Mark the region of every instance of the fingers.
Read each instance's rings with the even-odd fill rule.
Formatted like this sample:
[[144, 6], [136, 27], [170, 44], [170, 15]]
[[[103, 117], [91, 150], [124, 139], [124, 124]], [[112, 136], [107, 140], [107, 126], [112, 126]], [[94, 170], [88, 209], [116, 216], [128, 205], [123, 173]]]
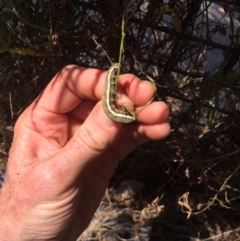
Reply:
[[46, 88], [38, 100], [38, 105], [39, 109], [43, 108], [47, 111], [61, 114], [66, 113], [72, 110], [81, 103], [82, 99], [99, 100], [100, 96], [101, 96], [102, 88], [106, 72], [101, 70], [88, 68], [88, 69], [83, 68], [76, 66], [72, 65], [66, 67], [59, 72], [53, 79]]
[[[46, 155], [46, 145], [48, 145], [49, 153], [51, 153], [50, 149], [54, 151], [59, 148], [62, 152], [63, 156], [70, 158], [73, 162], [80, 159], [91, 160], [109, 148], [118, 135], [118, 141], [119, 147], [125, 138], [133, 143], [127, 148], [129, 150], [149, 139], [161, 139], [169, 133], [170, 128], [166, 120], [169, 113], [166, 105], [161, 102], [154, 103], [145, 107], [146, 103], [154, 96], [154, 88], [150, 82], [142, 81], [134, 75], [129, 74], [121, 75], [119, 79], [120, 92], [132, 101], [137, 108], [138, 114], [138, 122], [130, 125], [124, 125], [122, 134], [119, 131], [122, 125], [109, 119], [103, 111], [100, 103], [95, 106], [98, 100], [102, 98], [103, 88], [106, 75], [106, 71], [94, 69], [86, 69], [75, 66], [68, 66], [56, 75], [36, 101], [27, 109], [21, 119], [28, 123], [27, 128], [31, 134], [37, 135], [39, 140], [34, 147], [36, 153], [34, 155], [38, 157]], [[90, 158], [81, 158], [85, 155], [90, 155]], [[49, 141], [45, 146], [42, 140]], [[127, 154], [128, 150], [122, 153], [122, 155]], [[21, 124], [19, 129], [23, 130]], [[29, 133], [29, 139], [32, 139]], [[81, 163], [82, 166], [87, 163]]]
[[160, 101], [158, 102], [153, 102], [150, 104], [146, 106], [142, 106], [136, 109], [136, 112], [138, 117], [138, 121], [142, 123], [150, 125], [151, 124], [155, 125], [153, 124], [161, 123], [167, 121], [168, 121], [169, 113], [169, 109], [166, 103]]
[[122, 124], [114, 122], [107, 117], [103, 111], [100, 101], [94, 108], [86, 120], [78, 129], [68, 143], [61, 149], [59, 154], [58, 154], [56, 162], [59, 162], [59, 156], [62, 163], [65, 168], [65, 172], [69, 171], [69, 176], [73, 177], [79, 174], [79, 171], [83, 171], [93, 160], [95, 160], [101, 156], [107, 151], [109, 151], [110, 147], [115, 139], [117, 135], [122, 127]]
[[[53, 79], [49, 84], [44, 91], [39, 97], [37, 101], [38, 103], [37, 108], [41, 110], [42, 109], [47, 111], [61, 114], [66, 113], [72, 110], [76, 107], [81, 103], [83, 99], [87, 99], [97, 101], [102, 99], [104, 83], [107, 72], [102, 70], [88, 68], [88, 69], [83, 68], [76, 66], [72, 65], [66, 67], [59, 72]], [[147, 81], [142, 81], [134, 75], [130, 74], [124, 74], [119, 77], [119, 86], [118, 91], [123, 94], [124, 94], [133, 102], [135, 106], [140, 106], [144, 104], [147, 100], [151, 99], [154, 93], [154, 89], [151, 83]]]
[[[145, 142], [150, 139], [157, 140], [164, 138], [170, 133], [170, 126], [166, 119], [168, 114], [168, 108], [163, 102], [153, 103], [153, 106], [149, 106], [149, 110], [142, 114], [143, 120], [151, 109], [154, 109], [157, 114], [153, 114], [151, 122], [145, 121], [145, 124], [138, 123], [127, 125], [123, 125], [115, 122], [108, 118], [103, 111], [100, 102], [96, 105], [86, 120], [75, 133], [69, 142], [61, 150], [56, 160], [56, 165], [60, 162], [63, 164], [65, 173], [70, 172], [68, 176], [72, 178], [79, 174], [79, 171], [84, 170], [90, 164], [101, 156], [103, 157], [98, 162], [102, 163], [105, 161], [109, 163], [108, 167], [111, 171], [116, 167], [116, 163], [125, 156], [137, 146]], [[114, 168], [111, 168], [110, 165], [114, 165]]]
[[126, 101], [130, 99], [134, 104], [135, 107], [143, 106], [150, 101], [153, 97], [155, 93], [155, 90], [151, 82], [147, 81], [140, 80], [139, 78], [134, 75], [130, 74], [124, 74], [119, 77], [118, 91], [122, 96], [118, 102], [122, 102], [124, 105], [125, 101]]
[[138, 130], [139, 134], [149, 139], [155, 140], [159, 140], [164, 138], [168, 136], [170, 133], [170, 126], [168, 121], [169, 113], [169, 109], [167, 105], [163, 102], [153, 102], [148, 106], [140, 112], [138, 117], [140, 122], [142, 122], [143, 123], [139, 125], [137, 132]]
[[171, 130], [170, 125], [168, 121], [169, 109], [164, 102], [154, 102], [148, 106], [139, 113], [138, 118], [139, 121], [133, 124], [129, 125], [124, 125], [121, 130], [121, 134], [118, 138], [114, 144], [113, 148], [115, 152], [120, 151], [124, 151], [127, 153], [131, 152], [136, 146], [140, 145], [149, 140], [160, 140], [168, 136]]

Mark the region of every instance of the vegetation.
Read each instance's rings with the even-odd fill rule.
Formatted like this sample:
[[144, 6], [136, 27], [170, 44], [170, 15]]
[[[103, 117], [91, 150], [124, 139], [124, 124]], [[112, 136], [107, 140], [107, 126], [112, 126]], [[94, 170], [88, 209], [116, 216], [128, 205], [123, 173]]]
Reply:
[[[173, 240], [182, 240], [181, 237], [191, 237], [195, 240], [202, 240], [226, 231], [233, 235], [232, 231], [240, 226], [239, 215], [240, 207], [239, 203], [240, 187], [239, 177], [240, 171], [240, 87], [239, 58], [240, 48], [239, 7], [236, 1], [225, 0], [217, 4], [212, 1], [198, 0], [142, 0], [134, 1], [108, 0], [104, 1], [88, 0], [66, 0], [10, 1], [0, 0], [0, 160], [6, 160], [12, 134], [11, 128], [20, 114], [36, 97], [59, 70], [69, 64], [107, 69], [110, 65], [107, 54], [113, 63], [118, 61], [121, 32], [122, 16], [125, 12], [125, 30], [124, 53], [121, 71], [133, 73], [144, 79], [150, 77], [156, 81], [159, 98], [168, 103], [171, 110], [171, 119], [172, 133], [167, 139], [157, 142], [150, 142], [140, 147], [121, 162], [110, 184], [109, 194], [105, 200], [112, 204], [133, 210], [139, 214], [151, 204], [155, 206], [157, 211], [147, 220], [148, 224], [154, 226], [152, 236], [168, 241]], [[125, 179], [134, 179], [143, 185], [136, 194], [133, 202], [119, 202], [114, 194], [119, 184]], [[233, 238], [224, 236], [223, 240], [240, 240], [235, 232]], [[134, 219], [134, 226], [143, 221]]]

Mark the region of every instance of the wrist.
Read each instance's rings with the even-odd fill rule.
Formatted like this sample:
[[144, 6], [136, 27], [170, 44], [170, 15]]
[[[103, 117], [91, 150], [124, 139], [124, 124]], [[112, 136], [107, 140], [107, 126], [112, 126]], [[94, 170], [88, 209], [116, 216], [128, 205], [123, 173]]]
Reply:
[[17, 234], [18, 226], [16, 220], [16, 216], [14, 211], [17, 207], [17, 203], [16, 205], [12, 204], [14, 203], [11, 197], [11, 191], [6, 189], [5, 184], [0, 190], [0, 214], [1, 212], [0, 219], [0, 235], [1, 241], [7, 241], [22, 240]]

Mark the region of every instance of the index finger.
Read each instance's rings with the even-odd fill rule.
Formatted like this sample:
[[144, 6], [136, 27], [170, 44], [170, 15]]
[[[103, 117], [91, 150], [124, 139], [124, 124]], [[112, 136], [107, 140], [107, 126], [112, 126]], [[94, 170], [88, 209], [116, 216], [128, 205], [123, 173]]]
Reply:
[[82, 102], [83, 99], [99, 100], [99, 93], [101, 92], [103, 80], [106, 74], [105, 71], [97, 69], [89, 68], [84, 68], [73, 65], [69, 65], [60, 71], [52, 80], [41, 95], [38, 102], [38, 107], [43, 108], [47, 111], [61, 114], [69, 112]]
[[[68, 113], [81, 103], [83, 99], [97, 100], [101, 100], [103, 92], [104, 84], [105, 79], [108, 71], [90, 68], [84, 68], [73, 65], [69, 65], [60, 71], [53, 79], [46, 88], [39, 99], [38, 108], [41, 107], [46, 111], [61, 114]], [[125, 95], [137, 106], [143, 105], [149, 101], [152, 97], [155, 90], [150, 82], [142, 81], [134, 75], [130, 74], [119, 75], [119, 83], [124, 91]]]

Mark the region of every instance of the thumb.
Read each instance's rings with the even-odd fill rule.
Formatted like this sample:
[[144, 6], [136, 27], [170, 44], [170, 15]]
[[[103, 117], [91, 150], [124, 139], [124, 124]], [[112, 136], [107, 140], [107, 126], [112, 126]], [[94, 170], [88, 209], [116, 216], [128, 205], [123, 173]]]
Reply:
[[119, 132], [122, 126], [122, 124], [112, 121], [104, 112], [100, 101], [93, 109], [90, 114], [85, 121], [74, 135], [70, 141], [61, 150], [64, 154], [64, 159], [68, 162], [67, 165], [73, 167], [77, 173], [82, 170], [94, 160], [100, 157], [105, 153], [115, 139]]

